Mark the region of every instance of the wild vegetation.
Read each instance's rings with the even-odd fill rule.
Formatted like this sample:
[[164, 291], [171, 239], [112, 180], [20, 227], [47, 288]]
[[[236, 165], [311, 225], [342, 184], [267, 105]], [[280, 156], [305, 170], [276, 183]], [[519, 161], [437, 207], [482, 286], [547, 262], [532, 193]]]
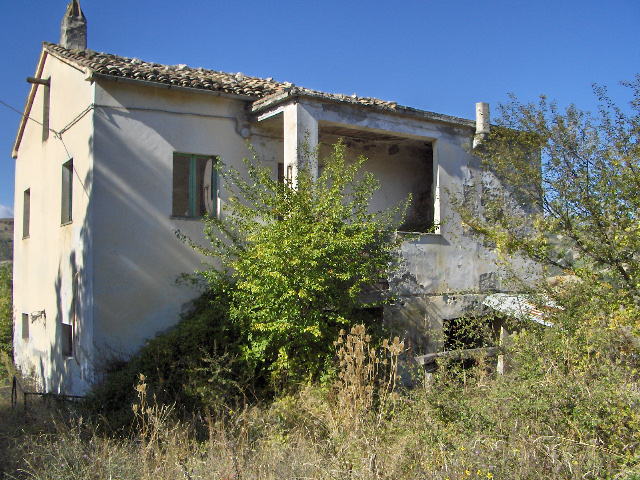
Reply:
[[[273, 289], [285, 287], [273, 282], [287, 271], [275, 259], [274, 239], [257, 224], [249, 226], [250, 237], [234, 237], [219, 247], [230, 252], [225, 268], [238, 266], [241, 276], [234, 281], [209, 271], [208, 292], [175, 329], [154, 340], [126, 364], [113, 361], [105, 381], [83, 404], [54, 404], [54, 400], [32, 399], [26, 409], [0, 404], [0, 471], [10, 478], [342, 478], [436, 479], [601, 478], [640, 479], [640, 354], [638, 346], [637, 249], [638, 236], [637, 191], [639, 115], [627, 116], [609, 102], [601, 89], [604, 104], [599, 116], [592, 117], [572, 107], [563, 114], [553, 104], [523, 105], [515, 100], [503, 107], [502, 128], [495, 128], [481, 152], [486, 165], [498, 178], [512, 182], [512, 194], [534, 208], [529, 217], [517, 216], [520, 205], [489, 197], [485, 199], [483, 217], [470, 218], [461, 201], [460, 214], [493, 247], [507, 254], [521, 254], [564, 273], [560, 280], [535, 286], [558, 305], [548, 312], [552, 327], [511, 319], [509, 327], [516, 332], [506, 354], [512, 370], [505, 376], [496, 375], [493, 360], [479, 356], [471, 366], [443, 360], [429, 385], [422, 382], [422, 374], [398, 363], [403, 343], [398, 339], [379, 340], [354, 318], [352, 327], [339, 320], [329, 344], [321, 347], [313, 333], [298, 340], [311, 339], [308, 351], [316, 351], [328, 368], [323, 376], [280, 375], [282, 367], [291, 373], [315, 357], [302, 355], [302, 363], [288, 362], [305, 346], [289, 351], [268, 322], [295, 336], [289, 312], [303, 312], [305, 284], [285, 284], [296, 293], [281, 305], [267, 294], [256, 302], [263, 311], [244, 304], [248, 290], [257, 294], [269, 289], [256, 283], [263, 277]], [[331, 324], [339, 313], [347, 320], [352, 310], [335, 308], [312, 317], [302, 328]], [[275, 275], [260, 275], [241, 262], [256, 259], [265, 273], [272, 267], [261, 255], [273, 262]], [[267, 388], [274, 374], [297, 388]], [[531, 167], [531, 150], [540, 149], [543, 168]], [[285, 221], [287, 211], [270, 210], [275, 225]], [[291, 200], [285, 188], [273, 183], [271, 188], [284, 200]], [[637, 113], [640, 78], [631, 84]], [[399, 378], [413, 377], [414, 389], [405, 388]], [[253, 222], [250, 209], [236, 221]], [[255, 360], [256, 352], [266, 354], [261, 368]], [[281, 234], [295, 245], [295, 235], [285, 230]], [[254, 338], [267, 348], [255, 350], [251, 343]], [[489, 338], [474, 338], [479, 345], [488, 345]], [[328, 232], [343, 232], [339, 221]], [[308, 226], [295, 231], [304, 239]], [[304, 208], [299, 217], [312, 218]], [[240, 230], [228, 228], [230, 237]], [[370, 280], [380, 274], [375, 267]]]
[[380, 183], [367, 171], [359, 178], [358, 173], [366, 159], [361, 157], [351, 164], [345, 159], [345, 147], [338, 142], [332, 155], [325, 159], [321, 175], [314, 180], [309, 166], [318, 164], [317, 152], [305, 152], [305, 165], [300, 168], [296, 179], [273, 180], [271, 171], [256, 158], [245, 160], [246, 174], [219, 166], [227, 190], [230, 194], [228, 205], [221, 218], [207, 217], [205, 230], [211, 241], [211, 248], [195, 247], [222, 262], [219, 269], [200, 272], [208, 283], [218, 284], [221, 278], [230, 278], [234, 288], [230, 290], [230, 318], [247, 336], [245, 355], [260, 375], [269, 376], [272, 384], [279, 385], [317, 379], [328, 369], [332, 354], [332, 345], [340, 330], [359, 321], [364, 309], [377, 304], [363, 303], [361, 294], [364, 288], [385, 278], [400, 240], [394, 233], [402, 222], [409, 201], [385, 211], [369, 212], [370, 200]]
[[[640, 74], [631, 82], [622, 83], [631, 90], [630, 113], [614, 104], [603, 87], [593, 88], [601, 104], [596, 116], [572, 106], [563, 111], [543, 96], [538, 104], [523, 104], [514, 97], [510, 103], [501, 106], [497, 125], [478, 153], [485, 165], [507, 188], [486, 190], [482, 200], [484, 215], [475, 215], [459, 200], [459, 210], [465, 221], [499, 251], [508, 256], [516, 254], [532, 259], [547, 272], [564, 272], [563, 286], [556, 288], [559, 283], [535, 285], [536, 290], [544, 289], [546, 294], [568, 310], [570, 318], [586, 316], [585, 309], [589, 310], [589, 316], [607, 322], [611, 328], [625, 328], [629, 335], [640, 336], [638, 309], [640, 302], [640, 155]], [[520, 278], [519, 272], [514, 272], [514, 279]]]
[[[132, 411], [132, 426], [124, 434], [114, 435], [100, 426], [100, 421], [78, 405], [61, 405], [51, 400], [30, 400], [26, 414], [21, 405], [12, 410], [5, 402], [0, 408], [2, 471], [18, 478], [338, 478], [510, 479], [515, 478], [637, 478], [640, 474], [638, 442], [640, 392], [637, 381], [637, 358], [623, 350], [617, 336], [605, 329], [590, 347], [600, 354], [585, 352], [584, 345], [558, 330], [531, 331], [519, 337], [513, 350], [514, 371], [501, 378], [488, 373], [489, 360], [479, 358], [477, 366], [464, 370], [453, 364], [442, 365], [429, 389], [386, 388], [394, 377], [394, 368], [386, 369], [377, 379], [360, 359], [372, 358], [365, 331], [358, 327], [343, 336], [338, 346], [338, 378], [324, 387], [310, 384], [296, 392], [269, 401], [183, 414], [176, 405], [156, 402], [145, 376], [138, 376], [130, 387], [134, 400], [124, 406]], [[377, 348], [374, 356], [394, 366], [394, 352]]]
[[0, 263], [4, 261], [8, 261], [12, 260], [13, 256], [13, 218], [7, 218], [3, 219], [0, 219]]
[[7, 357], [5, 361], [0, 363], [0, 375], [4, 375], [8, 372], [4, 364], [13, 360], [13, 317], [12, 278], [12, 265], [9, 261], [8, 263], [0, 264], [0, 356]]

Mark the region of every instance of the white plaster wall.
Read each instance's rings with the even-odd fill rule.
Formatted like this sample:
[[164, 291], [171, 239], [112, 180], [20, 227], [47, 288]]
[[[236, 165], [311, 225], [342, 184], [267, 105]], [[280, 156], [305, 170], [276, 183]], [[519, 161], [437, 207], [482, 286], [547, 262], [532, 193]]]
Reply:
[[451, 194], [460, 194], [462, 184], [473, 184], [474, 180], [469, 178], [470, 172], [479, 171], [480, 166], [469, 150], [472, 137], [466, 132], [453, 129], [442, 133], [434, 144], [434, 161], [436, 165], [437, 213], [442, 223], [438, 235], [422, 235], [418, 239], [405, 242], [402, 247], [403, 256], [407, 262], [407, 270], [424, 293], [435, 294], [455, 292], [477, 292], [479, 288], [479, 278], [481, 274], [496, 270], [492, 255], [483, 251], [477, 239], [469, 235], [465, 235], [461, 219], [453, 210], [450, 198]]
[[[315, 117], [326, 124], [362, 128], [382, 133], [389, 132], [412, 139], [433, 143], [434, 214], [442, 222], [437, 234], [425, 234], [404, 243], [401, 248], [403, 260], [402, 268], [394, 274], [395, 289], [405, 295], [436, 295], [455, 292], [460, 293], [479, 292], [480, 276], [499, 270], [494, 261], [496, 256], [482, 247], [478, 240], [465, 232], [461, 219], [452, 208], [450, 195], [461, 193], [463, 185], [479, 187], [481, 179], [480, 164], [471, 151], [473, 132], [471, 128], [451, 125], [418, 118], [410, 118], [376, 112], [368, 116], [351, 108], [312, 102], [308, 107]], [[416, 176], [410, 166], [418, 168], [419, 159], [401, 148], [398, 154], [390, 155], [383, 147], [384, 141], [379, 147], [358, 149], [354, 146], [346, 151], [351, 158], [361, 154], [368, 158], [364, 168], [374, 173], [381, 183], [381, 189], [376, 193], [372, 206], [376, 209], [394, 206], [412, 191]], [[328, 155], [331, 149], [330, 145], [322, 145], [320, 151], [321, 157]]]
[[[179, 230], [201, 244], [207, 246], [202, 220], [172, 218], [172, 169], [174, 152], [213, 155], [219, 156], [225, 164], [243, 171], [243, 158], [252, 156], [239, 132], [245, 109], [245, 102], [224, 97], [111, 82], [100, 82], [96, 87], [94, 205], [94, 272], [95, 341], [101, 356], [128, 354], [134, 351], [147, 339], [175, 324], [198, 292], [191, 287], [175, 284], [178, 275], [204, 268], [202, 255], [178, 239], [173, 231]], [[254, 137], [257, 154], [277, 171], [277, 162], [282, 160], [282, 142], [272, 142], [268, 137]], [[219, 181], [221, 204], [229, 198]]]
[[[90, 238], [91, 222], [90, 196], [92, 187], [92, 114], [89, 112], [58, 139], [52, 132], [46, 141], [42, 143], [42, 126], [28, 120], [16, 160], [15, 198], [14, 279], [14, 301], [16, 318], [14, 334], [15, 361], [25, 374], [33, 373], [44, 392], [81, 393], [93, 379], [91, 366], [93, 338], [92, 293], [92, 262]], [[48, 55], [41, 78], [51, 77], [50, 102], [50, 127], [59, 132], [76, 118], [93, 100], [93, 86], [85, 80], [85, 74], [63, 63]], [[61, 193], [62, 165], [73, 157], [73, 221], [69, 224], [61, 226]], [[63, 357], [61, 350], [61, 323], [73, 324], [73, 277], [77, 270], [79, 278], [79, 287], [76, 302], [76, 357]], [[31, 191], [30, 236], [22, 239], [23, 225], [23, 193], [28, 187]], [[22, 340], [21, 321], [23, 312], [29, 314], [44, 310], [47, 316], [30, 323], [30, 335], [28, 340]], [[29, 115], [41, 122], [44, 88], [39, 86]]]
[[[357, 141], [347, 138], [342, 139], [345, 149], [345, 158], [348, 163], [354, 163], [361, 155], [367, 159], [357, 177], [362, 178], [364, 172], [371, 172], [380, 183], [379, 187], [373, 194], [369, 208], [370, 212], [380, 211], [403, 203], [408, 199], [410, 194], [415, 195], [418, 190], [431, 188], [431, 183], [426, 176], [433, 174], [426, 169], [433, 169], [431, 162], [426, 160], [426, 151], [416, 151], [413, 144], [409, 146], [402, 143], [387, 142]], [[334, 152], [334, 146], [340, 137], [325, 134], [321, 136], [321, 142], [319, 150], [320, 167], [324, 166], [324, 160]], [[397, 152], [390, 154], [389, 150], [393, 151], [393, 147], [397, 147]], [[412, 205], [411, 203], [407, 213], [411, 213]]]

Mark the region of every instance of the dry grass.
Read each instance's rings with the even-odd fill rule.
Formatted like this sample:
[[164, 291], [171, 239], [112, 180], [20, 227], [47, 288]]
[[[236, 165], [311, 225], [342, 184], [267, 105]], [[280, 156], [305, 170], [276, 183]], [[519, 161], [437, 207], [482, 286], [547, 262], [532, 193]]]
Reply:
[[[1, 471], [9, 478], [66, 479], [270, 479], [293, 478], [348, 479], [415, 479], [616, 478], [628, 480], [640, 478], [639, 424], [640, 390], [632, 376], [615, 376], [620, 367], [610, 366], [610, 376], [585, 376], [583, 371], [573, 373], [552, 367], [533, 380], [521, 374], [499, 379], [488, 376], [483, 364], [462, 374], [453, 366], [441, 370], [430, 389], [398, 390], [395, 400], [389, 382], [396, 379], [390, 349], [398, 343], [387, 343], [384, 357], [381, 350], [372, 354], [364, 330], [356, 329], [336, 345], [343, 348], [341, 378], [330, 388], [308, 385], [295, 395], [283, 397], [267, 405], [248, 406], [237, 411], [226, 409], [196, 415], [189, 421], [176, 418], [171, 405], [159, 405], [149, 396], [144, 376], [137, 384], [136, 425], [129, 436], [118, 438], [97, 432], [95, 423], [84, 420], [75, 405], [34, 398], [25, 414], [23, 407], [10, 408], [7, 387], [3, 386], [0, 413]], [[390, 367], [386, 377], [371, 378], [369, 365], [380, 365], [385, 357]]]
[[335, 343], [338, 366], [338, 378], [336, 384], [338, 403], [345, 421], [342, 425], [346, 428], [359, 428], [364, 420], [368, 419], [375, 409], [380, 420], [389, 407], [391, 402], [397, 399], [395, 391], [398, 378], [398, 359], [403, 350], [403, 344], [396, 336], [392, 343], [385, 339], [379, 352], [371, 343], [371, 337], [366, 332], [365, 325], [357, 325], [351, 328], [350, 333], [341, 330], [338, 338]]

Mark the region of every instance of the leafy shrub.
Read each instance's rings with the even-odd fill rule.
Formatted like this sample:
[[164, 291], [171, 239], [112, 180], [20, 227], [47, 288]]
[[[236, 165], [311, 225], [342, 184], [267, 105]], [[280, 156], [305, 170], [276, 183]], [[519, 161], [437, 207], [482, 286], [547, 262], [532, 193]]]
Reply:
[[157, 404], [174, 405], [179, 413], [218, 407], [222, 402], [232, 404], [240, 399], [251, 390], [252, 371], [244, 359], [243, 351], [246, 347], [246, 336], [241, 328], [229, 319], [230, 295], [233, 285], [223, 279], [219, 283], [210, 285], [210, 289], [195, 301], [194, 309], [188, 314], [172, 329], [148, 341], [135, 356], [126, 361], [119, 359], [109, 361], [104, 377], [87, 395], [84, 404], [89, 412], [106, 416], [112, 429], [130, 426], [133, 420], [131, 406], [135, 400], [135, 387], [141, 374], [146, 377], [147, 393]]
[[[358, 179], [359, 170], [365, 161], [363, 156], [350, 165], [345, 158], [345, 147], [339, 142], [318, 179], [314, 178], [308, 167], [317, 164], [311, 157], [316, 154], [308, 152], [305, 165], [300, 167], [296, 180], [277, 181], [272, 178], [269, 168], [263, 167], [258, 159], [245, 160], [246, 176], [235, 170], [221, 171], [229, 197], [229, 211], [221, 218], [207, 218], [205, 231], [211, 240], [212, 249], [198, 248], [204, 253], [221, 259], [223, 272], [233, 275], [236, 282], [231, 311], [236, 322], [247, 326], [250, 341], [247, 352], [259, 373], [270, 374], [274, 384], [283, 386], [319, 378], [330, 362], [333, 354], [332, 344], [340, 330], [353, 324], [358, 310], [376, 304], [362, 304], [362, 290], [384, 278], [394, 259], [394, 253], [401, 240], [394, 234], [404, 215], [408, 201], [394, 208], [374, 213], [369, 212], [370, 199], [380, 183], [368, 172]], [[202, 273], [217, 279], [218, 271]]]
[[[0, 351], [4, 352], [9, 358], [13, 359], [13, 320], [12, 276], [12, 268], [10, 263], [0, 264]], [[5, 368], [0, 365], [0, 369]]]

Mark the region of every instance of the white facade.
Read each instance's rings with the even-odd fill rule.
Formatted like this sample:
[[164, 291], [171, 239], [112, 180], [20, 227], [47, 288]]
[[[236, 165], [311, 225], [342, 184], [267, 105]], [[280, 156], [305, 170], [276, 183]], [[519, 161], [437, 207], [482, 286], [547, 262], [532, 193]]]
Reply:
[[[145, 340], [175, 324], [197, 292], [175, 282], [179, 274], [201, 269], [203, 257], [176, 237], [175, 229], [206, 245], [202, 220], [174, 214], [174, 155], [179, 153], [191, 158], [214, 156], [242, 171], [247, 138], [276, 176], [279, 166], [295, 178], [302, 142], [319, 146], [321, 160], [338, 138], [344, 138], [348, 156], [364, 155], [370, 159], [365, 165], [382, 183], [372, 206], [377, 209], [396, 204], [412, 192], [414, 203], [407, 226], [442, 221], [437, 233], [423, 234], [402, 246], [403, 266], [390, 277], [390, 287], [401, 299], [385, 310], [384, 317], [398, 333], [412, 339], [415, 355], [432, 352], [440, 346], [442, 322], [460, 316], [469, 308], [479, 304], [484, 290], [500, 289], [500, 272], [492, 261], [494, 256], [468, 234], [448, 202], [449, 191], [469, 193], [478, 201], [482, 193], [479, 164], [472, 152], [476, 122], [404, 108], [382, 109], [293, 88], [258, 100], [245, 95], [169, 87], [158, 83], [99, 74], [45, 47], [35, 78], [50, 79], [49, 125], [53, 132], [43, 141], [42, 126], [32, 121], [23, 122], [16, 143], [15, 234], [14, 249], [15, 361], [25, 373], [35, 373], [44, 391], [80, 394], [89, 387], [100, 364], [110, 357], [133, 353]], [[33, 84], [26, 111], [34, 120], [44, 117], [45, 85]], [[72, 221], [62, 224], [63, 176], [72, 161]], [[25, 193], [29, 191], [28, 235], [23, 238]], [[218, 210], [228, 197], [221, 189], [214, 197]], [[29, 338], [24, 338], [22, 320], [27, 317]]]

